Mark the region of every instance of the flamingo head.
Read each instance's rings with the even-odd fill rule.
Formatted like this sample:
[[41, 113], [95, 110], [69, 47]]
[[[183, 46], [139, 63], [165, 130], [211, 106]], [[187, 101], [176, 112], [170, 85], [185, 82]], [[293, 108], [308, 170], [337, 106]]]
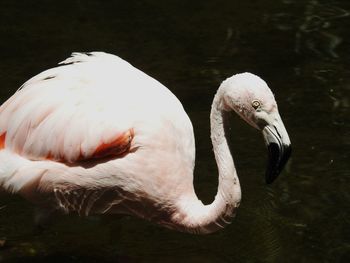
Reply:
[[270, 184], [276, 179], [287, 162], [291, 154], [291, 144], [288, 134], [278, 111], [278, 107], [273, 94], [266, 82], [256, 75], [249, 73], [243, 73], [232, 76], [223, 82], [224, 101], [223, 105], [225, 110], [233, 110], [248, 123], [255, 128], [262, 131], [265, 143], [268, 149], [268, 163], [266, 173], [266, 183]]

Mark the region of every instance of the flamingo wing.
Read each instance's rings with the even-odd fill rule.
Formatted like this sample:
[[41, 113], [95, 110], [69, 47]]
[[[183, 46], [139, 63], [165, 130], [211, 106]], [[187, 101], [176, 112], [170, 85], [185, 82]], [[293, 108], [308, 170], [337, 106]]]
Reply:
[[0, 148], [6, 148], [31, 160], [42, 160], [47, 159], [69, 163], [96, 158], [101, 158], [112, 155], [117, 156], [127, 154], [130, 149], [134, 135], [130, 115], [126, 116], [128, 111], [126, 100], [127, 93], [123, 92], [122, 81], [118, 83], [112, 78], [116, 78], [116, 73], [122, 75], [117, 79], [122, 79], [126, 75], [135, 74], [136, 69], [118, 57], [97, 52], [92, 54], [75, 53], [72, 57], [63, 62], [62, 66], [50, 69], [39, 74], [28, 81], [7, 101], [0, 107]]

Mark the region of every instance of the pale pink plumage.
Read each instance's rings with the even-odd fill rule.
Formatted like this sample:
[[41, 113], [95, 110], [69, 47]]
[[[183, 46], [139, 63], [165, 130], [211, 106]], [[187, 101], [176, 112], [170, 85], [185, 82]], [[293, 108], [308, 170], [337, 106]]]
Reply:
[[193, 176], [195, 149], [192, 125], [180, 102], [171, 92], [160, 83], [116, 56], [100, 52], [93, 52], [87, 54], [75, 53], [58, 67], [47, 70], [30, 79], [9, 99], [0, 107], [0, 186], [6, 191], [19, 194], [42, 207], [77, 213], [83, 215], [103, 213], [121, 213], [139, 216], [174, 229], [196, 233], [208, 233], [218, 230], [230, 222], [240, 201], [241, 193], [235, 167], [226, 140], [223, 124], [226, 111], [233, 109], [254, 127], [259, 127], [250, 105], [251, 99], [257, 96], [264, 101], [269, 116], [279, 116], [272, 93], [261, 79], [249, 73], [237, 75], [223, 82], [214, 100], [211, 115], [211, 128], [214, 151], [219, 170], [219, 190], [212, 205], [204, 205], [196, 196], [193, 186]]

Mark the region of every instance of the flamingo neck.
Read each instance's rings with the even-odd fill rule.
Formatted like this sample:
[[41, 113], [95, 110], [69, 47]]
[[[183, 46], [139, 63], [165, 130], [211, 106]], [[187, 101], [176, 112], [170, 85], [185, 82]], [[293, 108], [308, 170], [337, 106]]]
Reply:
[[241, 191], [239, 182], [233, 159], [227, 142], [225, 130], [225, 120], [228, 112], [225, 111], [223, 95], [224, 93], [223, 89], [219, 89], [213, 101], [210, 117], [211, 125], [211, 138], [215, 157], [217, 164], [219, 176], [218, 181], [218, 190], [214, 200], [211, 204], [205, 205], [194, 195], [190, 202], [187, 197], [181, 202], [184, 213], [181, 223], [181, 227], [183, 231], [201, 234], [214, 232], [222, 228], [231, 223], [241, 199]]

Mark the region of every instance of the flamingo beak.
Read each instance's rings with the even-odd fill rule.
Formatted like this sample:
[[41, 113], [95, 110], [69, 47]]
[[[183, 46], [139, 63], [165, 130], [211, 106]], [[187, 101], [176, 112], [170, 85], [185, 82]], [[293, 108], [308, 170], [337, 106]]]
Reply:
[[268, 161], [265, 178], [267, 184], [271, 184], [278, 176], [287, 162], [291, 154], [291, 145], [288, 134], [279, 115], [278, 115], [271, 124], [267, 124], [262, 130], [264, 138], [268, 151]]

